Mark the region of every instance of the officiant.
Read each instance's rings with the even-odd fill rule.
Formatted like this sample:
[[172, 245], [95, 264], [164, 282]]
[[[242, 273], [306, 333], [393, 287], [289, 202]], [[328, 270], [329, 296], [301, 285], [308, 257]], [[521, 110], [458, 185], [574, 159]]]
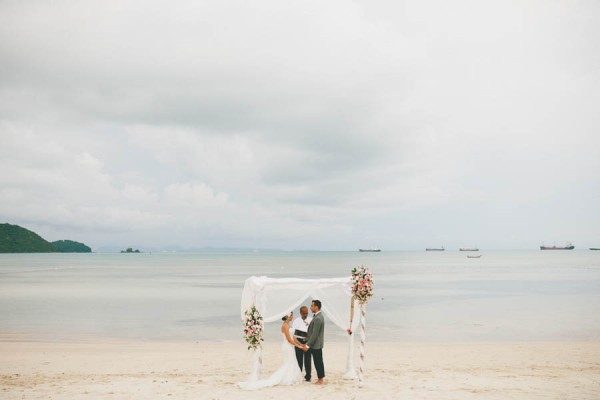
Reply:
[[[302, 306], [300, 309], [300, 316], [293, 321], [292, 327], [294, 330], [294, 336], [301, 344], [306, 344], [308, 327], [312, 319], [309, 315], [308, 307]], [[298, 363], [300, 370], [305, 369], [305, 380], [310, 382], [311, 378], [311, 353], [304, 351], [296, 346], [295, 350]]]

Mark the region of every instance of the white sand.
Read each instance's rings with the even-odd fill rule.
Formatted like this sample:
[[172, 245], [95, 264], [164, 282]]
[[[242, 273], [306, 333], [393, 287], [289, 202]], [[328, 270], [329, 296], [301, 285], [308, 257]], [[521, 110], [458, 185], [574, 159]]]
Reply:
[[[93, 341], [82, 343], [58, 343], [28, 342], [24, 337], [0, 335], [0, 399], [149, 399], [164, 398], [187, 399], [356, 399], [540, 399], [600, 400], [600, 342], [430, 344], [426, 343], [369, 343], [367, 349], [367, 371], [365, 387], [358, 389], [356, 381], [346, 381], [341, 378], [345, 365], [346, 346], [342, 343], [329, 343], [324, 351], [327, 378], [324, 387], [306, 383], [290, 387], [276, 387], [247, 393], [235, 387], [235, 382], [245, 379], [250, 369], [251, 359], [243, 343], [188, 343]], [[278, 343], [265, 346], [265, 375], [277, 368], [280, 359]]]

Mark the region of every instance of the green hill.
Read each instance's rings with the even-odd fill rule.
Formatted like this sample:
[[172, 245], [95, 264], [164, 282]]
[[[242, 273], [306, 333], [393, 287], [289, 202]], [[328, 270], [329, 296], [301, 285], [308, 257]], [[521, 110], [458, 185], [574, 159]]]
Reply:
[[53, 245], [39, 236], [39, 235], [17, 225], [7, 224], [0, 224], [0, 253], [26, 253], [49, 252], [54, 252], [55, 250]]
[[91, 252], [90, 248], [82, 243], [67, 240], [63, 240], [52, 243], [45, 240], [34, 232], [16, 225], [5, 223], [0, 225], [0, 253], [39, 253], [62, 252]]
[[73, 253], [71, 252], [83, 253], [87, 253], [91, 252], [91, 248], [82, 243], [74, 241], [68, 240], [60, 240], [52, 242], [52, 244], [56, 250], [56, 251], [61, 252], [66, 252]]

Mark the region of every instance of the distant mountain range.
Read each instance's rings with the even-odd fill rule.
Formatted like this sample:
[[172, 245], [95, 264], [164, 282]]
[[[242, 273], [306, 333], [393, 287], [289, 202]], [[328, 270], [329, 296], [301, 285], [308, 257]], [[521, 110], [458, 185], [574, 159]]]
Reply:
[[6, 223], [0, 224], [0, 253], [52, 253], [56, 252], [61, 253], [91, 253], [91, 248], [82, 243], [70, 240], [61, 240], [50, 243], [34, 232], [17, 225], [13, 225]]

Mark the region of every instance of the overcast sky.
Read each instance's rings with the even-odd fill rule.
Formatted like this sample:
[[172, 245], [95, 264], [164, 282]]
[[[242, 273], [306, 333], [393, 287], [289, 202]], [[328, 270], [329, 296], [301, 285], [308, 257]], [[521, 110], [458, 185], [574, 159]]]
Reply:
[[533, 248], [572, 241], [578, 248], [600, 245], [600, 1], [457, 1], [437, 0], [381, 1], [136, 1], [6, 1], [0, 1], [0, 220], [30, 228], [49, 240], [71, 239], [85, 242], [94, 249], [110, 246], [162, 247], [166, 245], [297, 249], [354, 250], [360, 246], [404, 250], [430, 247]]

